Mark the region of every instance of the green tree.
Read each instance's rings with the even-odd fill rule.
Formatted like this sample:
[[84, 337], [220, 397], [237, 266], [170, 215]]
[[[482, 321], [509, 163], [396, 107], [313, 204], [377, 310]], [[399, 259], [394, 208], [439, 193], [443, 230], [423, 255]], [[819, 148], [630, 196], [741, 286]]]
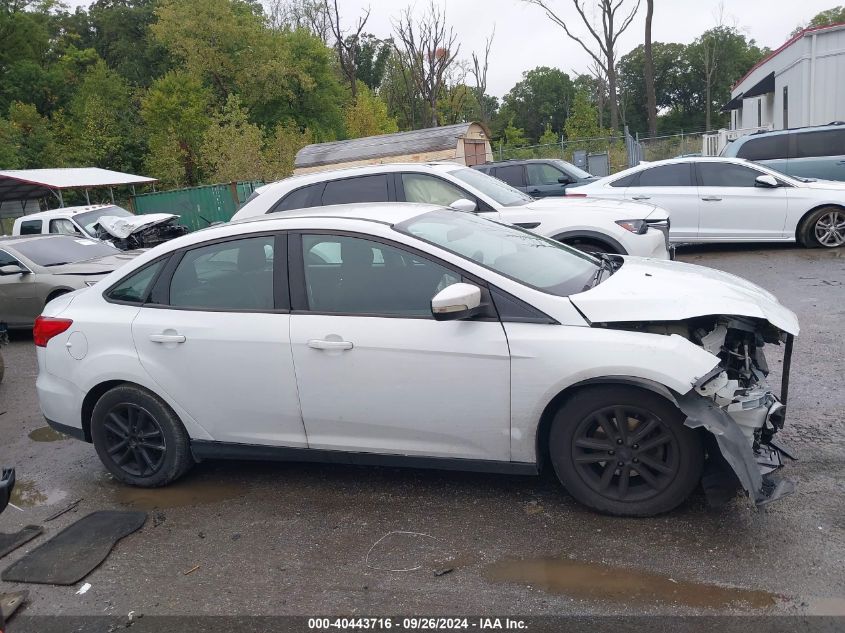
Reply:
[[517, 127], [524, 129], [528, 139], [537, 140], [549, 124], [558, 134], [562, 131], [574, 93], [573, 83], [568, 75], [559, 69], [547, 67], [538, 67], [523, 73], [523, 78], [504, 96], [499, 115], [502, 122], [509, 122], [513, 119]]
[[556, 144], [560, 141], [560, 137], [558, 133], [551, 129], [551, 127], [548, 123], [543, 133], [538, 140], [538, 144], [543, 145], [549, 145]]
[[194, 185], [199, 183], [198, 158], [203, 136], [210, 122], [209, 112], [211, 97], [210, 93], [197, 78], [184, 71], [171, 71], [154, 82], [146, 96], [142, 99], [141, 114], [145, 126], [149, 150], [146, 159], [147, 170], [166, 184], [176, 186]]
[[793, 36], [798, 34], [805, 28], [819, 27], [845, 23], [845, 6], [840, 5], [820, 12], [811, 18], [807, 25], [799, 25], [792, 31], [791, 35]]
[[345, 113], [345, 126], [346, 136], [350, 138], [356, 138], [396, 132], [398, 127], [395, 119], [389, 116], [386, 104], [377, 96], [372, 93], [363, 81], [359, 81], [356, 100], [347, 106]]
[[140, 158], [143, 154], [143, 147], [139, 133], [136, 101], [132, 97], [132, 92], [125, 80], [109, 69], [101, 59], [87, 71], [69, 105], [60, 134], [61, 151], [65, 162], [74, 166], [96, 166], [123, 171], [137, 171], [140, 167]]
[[240, 104], [240, 98], [236, 95], [230, 95], [221, 111], [214, 116], [210, 125], [205, 132], [200, 150], [200, 159], [206, 174], [214, 182], [231, 182], [241, 180], [255, 180], [260, 178], [264, 171], [262, 164], [262, 146], [263, 138], [261, 128], [249, 122], [248, 113]]
[[267, 140], [263, 152], [264, 180], [271, 181], [286, 178], [293, 173], [295, 157], [296, 153], [303, 147], [313, 142], [313, 136], [307, 128], [302, 130], [292, 121], [287, 121], [277, 125], [272, 134]]
[[16, 145], [17, 162], [18, 168], [25, 169], [58, 165], [58, 152], [50, 121], [40, 115], [34, 105], [14, 101], [10, 106], [6, 123], [9, 127], [6, 133], [11, 133], [10, 141]]
[[481, 107], [477, 99], [475, 90], [462, 82], [455, 85], [444, 87], [438, 102], [438, 118], [443, 125], [472, 121], [478, 121], [482, 120]]
[[359, 40], [354, 55], [358, 79], [363, 82], [372, 90], [376, 90], [380, 87], [385, 75], [388, 60], [392, 53], [394, 41], [390, 38], [383, 40], [378, 38], [371, 34], [363, 34]]
[[88, 8], [88, 18], [90, 37], [89, 46], [93, 47], [112, 69], [133, 85], [149, 86], [155, 78], [162, 75], [168, 68], [171, 62], [166, 49], [151, 36], [150, 29], [155, 20], [155, 0], [97, 0]]
[[575, 95], [572, 108], [564, 127], [567, 140], [572, 141], [582, 141], [576, 146], [570, 146], [570, 149], [585, 149], [589, 151], [597, 151], [605, 149], [607, 144], [605, 139], [611, 135], [611, 131], [599, 125], [598, 120], [598, 114], [596, 109], [585, 92], [579, 92]]
[[0, 118], [0, 169], [6, 170], [11, 169], [20, 169], [22, 166], [19, 153], [20, 145], [20, 139], [17, 131], [10, 121], [4, 118]]

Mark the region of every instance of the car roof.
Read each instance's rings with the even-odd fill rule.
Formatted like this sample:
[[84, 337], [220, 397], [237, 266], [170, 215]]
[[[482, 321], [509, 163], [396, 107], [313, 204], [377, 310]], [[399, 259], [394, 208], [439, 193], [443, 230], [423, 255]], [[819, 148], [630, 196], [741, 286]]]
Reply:
[[438, 210], [448, 210], [448, 208], [440, 205], [404, 202], [370, 202], [346, 204], [331, 205], [295, 210], [278, 211], [231, 222], [230, 225], [242, 224], [259, 221], [281, 221], [290, 219], [311, 218], [318, 218], [322, 217], [365, 221], [391, 225], [400, 223], [428, 212]]
[[795, 128], [791, 128], [776, 130], [767, 130], [755, 132], [740, 137], [731, 142], [740, 145], [756, 138], [792, 134], [799, 134], [811, 132], [833, 130], [841, 130], [845, 122], [839, 121], [834, 121], [826, 124], [811, 126], [806, 126]]
[[278, 188], [293, 188], [326, 181], [365, 175], [400, 172], [404, 171], [435, 172], [446, 172], [458, 169], [466, 169], [466, 165], [449, 161], [437, 162], [432, 161], [423, 163], [382, 163], [311, 172], [306, 174], [298, 174], [270, 183], [256, 189], [261, 193]]
[[71, 207], [64, 207], [56, 209], [51, 209], [30, 214], [17, 218], [20, 220], [70, 217], [79, 213], [117, 206], [119, 206], [114, 204], [100, 204], [96, 205], [90, 205]]
[[29, 241], [36, 241], [44, 239], [53, 239], [57, 238], [62, 239], [80, 239], [80, 238], [67, 235], [53, 234], [34, 234], [32, 235], [8, 236], [0, 236], [0, 247], [4, 246], [9, 246], [13, 248], [18, 244], [25, 243]]
[[555, 161], [567, 162], [559, 158], [529, 158], [527, 159], [510, 159], [498, 161], [492, 161], [482, 164], [473, 166], [476, 167], [481, 167], [497, 165], [524, 163], [537, 163]]

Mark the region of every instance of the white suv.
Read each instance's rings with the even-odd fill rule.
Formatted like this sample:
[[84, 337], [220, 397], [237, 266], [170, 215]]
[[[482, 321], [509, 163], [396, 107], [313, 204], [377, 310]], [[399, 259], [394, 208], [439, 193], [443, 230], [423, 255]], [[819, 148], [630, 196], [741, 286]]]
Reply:
[[571, 199], [564, 198], [536, 200], [498, 179], [455, 163], [387, 164], [328, 171], [293, 177], [259, 188], [232, 219], [239, 220], [274, 212], [336, 204], [368, 202], [414, 202], [448, 206], [527, 229], [591, 253], [606, 253], [668, 259], [673, 251], [668, 244], [669, 217], [666, 211], [654, 205], [622, 201]]

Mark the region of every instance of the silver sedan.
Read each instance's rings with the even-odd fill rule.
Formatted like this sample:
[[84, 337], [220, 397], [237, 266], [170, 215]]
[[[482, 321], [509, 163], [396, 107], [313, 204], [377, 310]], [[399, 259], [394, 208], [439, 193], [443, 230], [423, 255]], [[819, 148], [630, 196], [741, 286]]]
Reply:
[[106, 275], [134, 258], [137, 253], [120, 251], [110, 245], [98, 240], [60, 235], [35, 235], [0, 238], [0, 328], [19, 329], [30, 328], [47, 303], [59, 295], [92, 285]]

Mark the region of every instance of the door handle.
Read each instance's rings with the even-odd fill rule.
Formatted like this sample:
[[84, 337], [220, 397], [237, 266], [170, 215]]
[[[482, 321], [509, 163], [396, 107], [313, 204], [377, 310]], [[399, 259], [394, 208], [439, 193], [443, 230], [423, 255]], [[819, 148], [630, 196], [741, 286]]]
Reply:
[[701, 197], [701, 200], [706, 201], [721, 201], [722, 199], [721, 197], [717, 196], [705, 196]]
[[311, 348], [321, 350], [349, 350], [353, 348], [353, 343], [348, 341], [325, 340], [317, 339], [309, 339], [307, 345]]
[[528, 192], [531, 194], [538, 194], [542, 192], [538, 189], [535, 189]]
[[165, 334], [162, 333], [158, 334], [149, 334], [149, 340], [156, 343], [183, 343], [186, 341], [186, 337], [184, 335], [174, 334]]
[[633, 201], [634, 200], [649, 200], [650, 198], [650, 196], [642, 195], [636, 195], [632, 196]]

